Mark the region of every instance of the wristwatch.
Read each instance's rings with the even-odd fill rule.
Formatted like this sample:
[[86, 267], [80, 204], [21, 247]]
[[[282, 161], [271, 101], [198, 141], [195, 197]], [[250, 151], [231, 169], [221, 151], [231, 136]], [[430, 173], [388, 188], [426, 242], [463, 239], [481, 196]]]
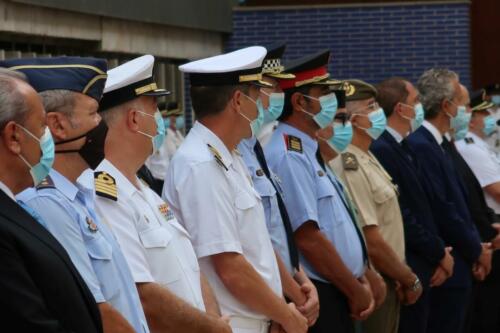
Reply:
[[421, 282], [417, 276], [413, 284], [410, 288], [412, 292], [416, 292], [420, 287], [421, 289]]

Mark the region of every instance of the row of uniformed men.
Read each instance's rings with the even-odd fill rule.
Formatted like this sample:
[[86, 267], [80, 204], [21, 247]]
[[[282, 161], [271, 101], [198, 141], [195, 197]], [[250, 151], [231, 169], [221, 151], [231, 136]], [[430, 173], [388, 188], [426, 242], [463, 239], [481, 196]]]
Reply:
[[[364, 332], [396, 332], [400, 326], [415, 332], [456, 332], [465, 313], [472, 273], [482, 280], [490, 270], [491, 244], [481, 245], [467, 207], [464, 186], [440, 146], [443, 136], [458, 119], [466, 99], [453, 72], [434, 70], [423, 74], [421, 92], [428, 121], [407, 140], [400, 140], [419, 127], [423, 114], [416, 90], [405, 80], [391, 80], [377, 89], [361, 81], [330, 81], [327, 67], [330, 53], [326, 51], [291, 62], [285, 70], [280, 62], [285, 46], [253, 47], [183, 65], [179, 68], [190, 75], [192, 105], [198, 120], [172, 160], [164, 183], [163, 200], [135, 176], [152, 151], [157, 151], [164, 139], [165, 129], [155, 98], [169, 93], [157, 87], [152, 77], [153, 57], [144, 56], [106, 72], [105, 61], [86, 58], [18, 59], [0, 63], [2, 67], [24, 73], [42, 98], [46, 119], [30, 88], [11, 72], [2, 73], [2, 79], [11, 82], [31, 111], [30, 117], [11, 117], [4, 127], [4, 149], [24, 164], [17, 172], [32, 175], [35, 188], [2, 186], [63, 245], [98, 304], [105, 331], [241, 332], [306, 332], [353, 332], [353, 318], [363, 320]], [[36, 309], [13, 308], [8, 322], [37, 331], [50, 323], [77, 332], [90, 332], [89, 325], [77, 324], [67, 299], [52, 303], [43, 283], [26, 286], [3, 283], [0, 287], [13, 294], [22, 289]], [[255, 138], [264, 123], [281, 120], [264, 150]], [[21, 146], [33, 138], [40, 142], [41, 160], [32, 150], [29, 156]], [[367, 150], [376, 138], [380, 148], [379, 161]], [[385, 133], [386, 117], [374, 98], [384, 102], [390, 125]], [[32, 280], [42, 279], [43, 272], [26, 271]], [[400, 303], [415, 304], [404, 308], [399, 326]], [[17, 151], [8, 139], [19, 140]], [[435, 99], [427, 106], [426, 94]], [[395, 94], [402, 83], [404, 94]], [[13, 204], [2, 200], [2, 208]], [[93, 331], [101, 330], [98, 320]]]

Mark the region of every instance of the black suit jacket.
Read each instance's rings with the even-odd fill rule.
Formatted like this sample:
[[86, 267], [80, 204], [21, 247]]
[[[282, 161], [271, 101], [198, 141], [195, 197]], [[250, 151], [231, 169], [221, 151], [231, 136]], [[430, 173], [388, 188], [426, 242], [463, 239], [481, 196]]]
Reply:
[[453, 255], [455, 260], [454, 275], [446, 281], [443, 287], [469, 287], [472, 283], [472, 265], [478, 258], [482, 250], [480, 237], [471, 217], [467, 203], [467, 191], [454, 166], [451, 158], [438, 143], [431, 133], [423, 125], [407, 139], [421, 171], [418, 175], [422, 178], [422, 183], [430, 201], [435, 223], [437, 224], [441, 238], [445, 241], [446, 245], [453, 247]]
[[428, 197], [420, 183], [417, 167], [411, 156], [393, 137], [389, 132], [385, 131], [377, 140], [372, 143], [370, 149], [393, 179], [399, 190], [399, 199], [404, 225], [407, 262], [417, 275], [425, 286], [429, 285], [431, 276], [444, 255], [444, 243], [439, 236], [439, 231], [434, 221], [431, 206]]
[[102, 325], [98, 308], [92, 295], [71, 261], [67, 253], [53, 236], [21, 207], [0, 190], [0, 332], [60, 333], [64, 332], [81, 333], [102, 333]]
[[[482, 241], [488, 242], [495, 238], [497, 234], [496, 230], [490, 225], [495, 222], [495, 213], [487, 204], [485, 199], [484, 192], [479, 182], [467, 163], [463, 158], [456, 148], [454, 144], [450, 142], [445, 138], [443, 144], [444, 149], [449, 153], [468, 191], [468, 206], [473, 220], [480, 234]], [[495, 251], [493, 255], [493, 260], [492, 271], [486, 280], [497, 283], [500, 283], [500, 251]]]

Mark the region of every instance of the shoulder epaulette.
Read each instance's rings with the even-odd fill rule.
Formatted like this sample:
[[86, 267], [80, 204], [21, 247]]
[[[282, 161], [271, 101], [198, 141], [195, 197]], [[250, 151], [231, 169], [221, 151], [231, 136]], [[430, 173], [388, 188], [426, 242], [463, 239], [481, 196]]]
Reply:
[[289, 135], [285, 134], [285, 139], [287, 150], [296, 152], [303, 153], [303, 151], [302, 142], [300, 138], [292, 135]]
[[465, 143], [469, 144], [473, 144], [474, 143], [474, 139], [471, 137], [467, 137], [464, 139]]
[[115, 179], [107, 173], [103, 171], [95, 172], [94, 171], [95, 187], [95, 191], [96, 195], [116, 201], [117, 201], [117, 188]]
[[212, 154], [213, 154], [214, 158], [219, 165], [225, 169], [225, 171], [228, 171], [228, 169], [226, 165], [224, 163], [222, 159], [222, 157], [218, 150], [211, 145], [207, 143], [207, 145]]
[[39, 190], [52, 188], [56, 188], [55, 187], [53, 180], [49, 177], [51, 176], [47, 176], [41, 183], [36, 186], [36, 189]]
[[347, 152], [341, 154], [342, 158], [342, 162], [344, 170], [356, 170], [359, 168], [359, 164], [357, 159], [355, 155], [351, 153]]

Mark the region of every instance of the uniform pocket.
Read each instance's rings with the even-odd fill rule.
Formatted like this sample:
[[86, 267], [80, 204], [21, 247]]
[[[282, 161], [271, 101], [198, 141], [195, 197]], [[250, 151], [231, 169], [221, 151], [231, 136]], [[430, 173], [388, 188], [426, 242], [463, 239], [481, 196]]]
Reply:
[[373, 193], [373, 199], [377, 204], [381, 205], [395, 196], [396, 196], [396, 193], [393, 187], [386, 184], [380, 184], [380, 185], [376, 187]]
[[254, 196], [244, 191], [240, 191], [237, 195], [235, 199], [235, 205], [237, 209], [241, 210], [245, 210], [249, 209], [253, 207], [257, 204], [257, 198]]
[[112, 260], [113, 249], [110, 243], [98, 233], [94, 238], [86, 241], [86, 247], [95, 273], [99, 281], [101, 291], [107, 303], [108, 302], [113, 301], [116, 296], [120, 293], [119, 284], [115, 283], [112, 279], [117, 276], [118, 272], [116, 271], [115, 264]]
[[182, 277], [182, 269], [179, 263], [177, 250], [174, 245], [173, 237], [172, 233], [167, 230], [163, 227], [156, 227], [147, 229], [139, 233], [140, 240], [145, 249], [152, 274], [157, 282], [164, 285], [177, 281]]

